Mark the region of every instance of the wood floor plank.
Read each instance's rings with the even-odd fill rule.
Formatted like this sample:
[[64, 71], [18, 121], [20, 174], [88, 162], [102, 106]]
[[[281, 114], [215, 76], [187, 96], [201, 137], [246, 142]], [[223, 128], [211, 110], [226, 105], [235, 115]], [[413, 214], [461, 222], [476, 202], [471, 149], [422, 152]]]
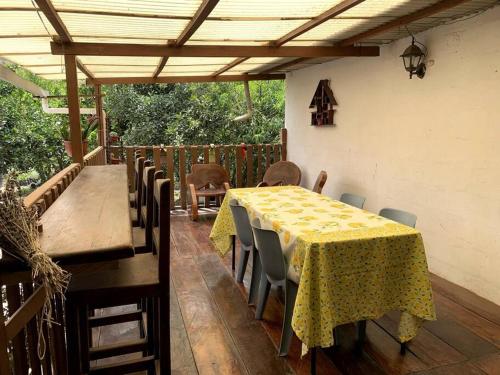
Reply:
[[474, 312], [484, 318], [500, 326], [500, 306], [479, 296], [476, 294], [448, 281], [434, 274], [430, 274], [433, 290], [446, 297], [458, 304]]
[[366, 343], [363, 349], [383, 369], [386, 374], [405, 374], [424, 370], [430, 367], [409, 350], [405, 355], [400, 355], [400, 345], [394, 338], [372, 321], [368, 321], [366, 331]]
[[[408, 350], [410, 351], [428, 366], [429, 368], [457, 363], [465, 361], [468, 358], [439, 338], [430, 333], [428, 330], [422, 327], [415, 338], [408, 343]], [[387, 314], [374, 322], [388, 332], [396, 341], [398, 337], [398, 329], [400, 313], [395, 311]]]
[[234, 340], [247, 369], [250, 374], [289, 374], [293, 372], [284, 359], [278, 356], [276, 349], [259, 322], [255, 320], [253, 311], [249, 309], [243, 297], [235, 284], [234, 280], [225, 269], [217, 255], [213, 253], [201, 256], [196, 259], [208, 286], [222, 314], [222, 318]]
[[[282, 326], [283, 312], [283, 305], [277, 295], [274, 287], [271, 291], [264, 315], [264, 319], [260, 323], [273, 343], [276, 351], [279, 345]], [[302, 346], [300, 340], [294, 336], [287, 360], [290, 366], [297, 375], [306, 375], [310, 374], [310, 355], [309, 353], [301, 359]], [[317, 375], [324, 375], [329, 374], [334, 375], [341, 373], [323, 351], [319, 351], [317, 357]], [[252, 261], [251, 256], [248, 262], [247, 270], [244, 277], [244, 283], [240, 284], [233, 281], [245, 300], [247, 300], [251, 274], [251, 267]], [[205, 236], [201, 236], [202, 246], [210, 247], [214, 253], [215, 251], [209, 239], [209, 234], [214, 221], [205, 220], [200, 228], [203, 232]], [[223, 258], [218, 257], [228, 273], [234, 280], [235, 276], [231, 268], [231, 254], [228, 254]], [[239, 245], [237, 241], [236, 265], [239, 259]], [[254, 316], [255, 308], [251, 306], [251, 311]]]
[[444, 318], [441, 318], [436, 321], [424, 323], [424, 327], [433, 334], [449, 344], [463, 354], [468, 358], [475, 358], [494, 353], [498, 351], [494, 345], [473, 333], [471, 331], [455, 321]]
[[458, 304], [436, 292], [434, 292], [434, 298], [436, 305], [437, 314], [439, 319], [448, 319], [453, 320], [461, 324], [478, 336], [494, 344], [498, 348], [500, 348], [500, 326], [480, 316]]
[[485, 373], [475, 366], [470, 362], [463, 362], [461, 363], [439, 367], [429, 370], [417, 373], [413, 373], [413, 375], [485, 375]]
[[476, 367], [480, 368], [484, 372], [489, 375], [500, 375], [500, 352], [485, 356], [472, 361]]
[[179, 304], [178, 305], [177, 295], [173, 283], [171, 283], [170, 304], [171, 334], [170, 333], [171, 345], [171, 356], [172, 360], [171, 373], [173, 374], [194, 375], [198, 374], [191, 347], [186, 331]]
[[184, 322], [199, 374], [244, 374], [248, 373], [229, 333], [221, 320], [220, 312], [213, 300], [210, 292], [193, 259], [185, 257], [174, 260], [171, 265], [173, 280]]

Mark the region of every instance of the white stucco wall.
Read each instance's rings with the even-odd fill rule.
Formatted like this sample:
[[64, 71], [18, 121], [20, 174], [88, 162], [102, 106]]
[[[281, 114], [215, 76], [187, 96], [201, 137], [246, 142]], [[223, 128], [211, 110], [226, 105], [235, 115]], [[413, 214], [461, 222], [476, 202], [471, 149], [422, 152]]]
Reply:
[[[289, 73], [286, 80], [286, 124], [289, 142], [289, 158], [303, 169], [303, 185], [311, 188], [321, 168], [329, 173], [324, 193], [337, 199], [342, 192], [351, 192], [368, 197], [364, 208], [377, 213], [382, 207], [394, 207], [414, 212], [418, 217], [417, 228], [423, 231], [430, 271], [500, 304], [500, 6], [474, 18], [433, 29], [417, 35], [417, 39], [427, 45], [433, 65], [429, 66], [425, 79], [408, 79], [399, 56], [409, 43], [409, 39], [397, 41], [382, 48], [380, 58], [347, 58]], [[334, 128], [310, 127], [309, 104], [319, 79], [331, 79], [331, 86], [339, 104]]]

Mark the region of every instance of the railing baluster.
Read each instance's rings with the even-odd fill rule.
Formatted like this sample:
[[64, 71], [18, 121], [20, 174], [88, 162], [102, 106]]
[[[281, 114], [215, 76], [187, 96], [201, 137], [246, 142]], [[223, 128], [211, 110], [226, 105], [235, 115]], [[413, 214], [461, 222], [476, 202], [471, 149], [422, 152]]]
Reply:
[[243, 167], [243, 160], [242, 162], [243, 155], [243, 146], [238, 144], [235, 148], [236, 162], [236, 185], [238, 188], [243, 187], [243, 175], [242, 171]]
[[256, 145], [257, 149], [257, 183], [259, 183], [261, 182], [263, 177], [262, 158], [262, 146], [263, 145], [260, 144]]
[[253, 145], [247, 145], [246, 160], [247, 158], [246, 177], [246, 186], [249, 187], [253, 187], [254, 185], [253, 163], [254, 162], [253, 151]]
[[272, 163], [271, 162], [271, 146], [270, 144], [266, 144], [265, 146], [266, 156], [266, 171], [269, 168]]
[[179, 171], [180, 187], [180, 191], [181, 205], [182, 209], [186, 209], [187, 208], [186, 191], [186, 162], [185, 147], [183, 146], [179, 146]]
[[273, 153], [273, 162], [275, 163], [279, 161], [280, 161], [280, 146], [279, 144], [275, 144], [274, 146]]
[[172, 146], [167, 146], [166, 149], [167, 174], [167, 178], [171, 179], [171, 184], [172, 188], [170, 190], [170, 208], [173, 209], [175, 208], [174, 193], [174, 181], [174, 147]]
[[[14, 372], [16, 374], [28, 374], [28, 359], [26, 350], [25, 335], [25, 331], [23, 328], [12, 340], [12, 345], [13, 349], [12, 354], [13, 358]], [[6, 288], [8, 306], [9, 316], [12, 316], [17, 309], [21, 306], [21, 296], [20, 291], [19, 284], [15, 284], [13, 285], [7, 285]]]

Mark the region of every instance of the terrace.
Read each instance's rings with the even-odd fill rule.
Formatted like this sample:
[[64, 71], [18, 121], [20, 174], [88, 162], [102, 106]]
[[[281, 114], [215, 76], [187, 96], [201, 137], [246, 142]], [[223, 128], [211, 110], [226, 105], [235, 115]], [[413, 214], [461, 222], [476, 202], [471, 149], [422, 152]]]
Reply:
[[[497, 244], [499, 161], [497, 150], [498, 128], [500, 13], [498, 0], [408, 0], [280, 1], [94, 1], [28, 0], [1, 2], [0, 59], [19, 65], [45, 79], [66, 80], [72, 163], [23, 199], [26, 207], [36, 207], [40, 249], [73, 275], [65, 298], [53, 294], [32, 275], [29, 261], [17, 258], [2, 242], [0, 270], [4, 311], [0, 316], [0, 374], [113, 374], [120, 373], [237, 374], [497, 374], [500, 368], [500, 318]], [[210, 82], [246, 82], [260, 80], [286, 80], [286, 121], [277, 144], [183, 145], [118, 145], [111, 143], [103, 107], [102, 85]], [[81, 85], [93, 85], [98, 129], [98, 147], [85, 154], [81, 136]], [[0, 78], [47, 101], [51, 94], [0, 65]], [[291, 171], [283, 172], [275, 186], [250, 189], [269, 178], [274, 166], [287, 161], [300, 171], [298, 183], [287, 182]], [[426, 55], [407, 72], [400, 56], [415, 38]], [[205, 197], [197, 219], [193, 214], [196, 191], [211, 187], [224, 190], [225, 199]], [[418, 217], [417, 225], [384, 215], [382, 207], [407, 209]], [[245, 209], [252, 240], [248, 253], [235, 211]], [[222, 171], [224, 186], [209, 175], [201, 183], [193, 177], [202, 166]], [[364, 199], [360, 206], [342, 198], [341, 193], [353, 193]], [[51, 305], [54, 324], [43, 323], [44, 306]], [[259, 313], [269, 284], [273, 284], [262, 317]], [[279, 263], [265, 258], [280, 246]], [[310, 191], [320, 170], [327, 179]], [[281, 264], [287, 267], [282, 281], [274, 277]], [[283, 344], [287, 326], [292, 333], [290, 346]], [[44, 356], [40, 355], [40, 338], [45, 339]]]

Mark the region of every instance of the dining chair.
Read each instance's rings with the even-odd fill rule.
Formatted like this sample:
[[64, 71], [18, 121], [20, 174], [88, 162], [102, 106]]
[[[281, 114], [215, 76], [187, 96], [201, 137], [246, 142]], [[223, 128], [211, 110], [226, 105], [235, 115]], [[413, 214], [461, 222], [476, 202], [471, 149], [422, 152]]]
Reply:
[[147, 160], [143, 157], [138, 157], [135, 161], [134, 171], [135, 175], [135, 182], [134, 195], [135, 199], [134, 202], [134, 206], [130, 210], [132, 226], [141, 226], [141, 217], [140, 213], [142, 198], [142, 191], [141, 187], [143, 178], [143, 174], [144, 168], [151, 165], [151, 161]]
[[[122, 374], [134, 372], [147, 371], [149, 375], [155, 374], [155, 359], [159, 359], [160, 375], [170, 374], [170, 312], [169, 308], [170, 286], [170, 180], [159, 179], [154, 182], [153, 203], [153, 253], [137, 254], [133, 257], [119, 260], [119, 267], [97, 271], [90, 276], [85, 274], [74, 275], [66, 292], [66, 327], [70, 374]], [[139, 321], [142, 311], [104, 316], [88, 317], [88, 309], [104, 308], [135, 303], [144, 298], [147, 302], [146, 316], [147, 330], [145, 337], [100, 347], [89, 347], [89, 326], [93, 327], [124, 322], [127, 315], [136, 314]], [[143, 355], [136, 358], [104, 365], [90, 365], [95, 360], [137, 352]]]
[[152, 252], [152, 229], [153, 207], [153, 201], [154, 181], [164, 178], [164, 174], [163, 171], [155, 171], [155, 166], [144, 167], [141, 187], [142, 191], [142, 199], [140, 213], [141, 211], [141, 221], [144, 225], [144, 227], [140, 226], [132, 228], [133, 241], [134, 249], [136, 253]]
[[349, 205], [362, 209], [364, 205], [366, 198], [364, 197], [353, 194], [347, 193], [343, 193], [340, 198], [340, 201]]
[[285, 295], [285, 307], [282, 330], [279, 349], [279, 356], [285, 356], [288, 354], [293, 334], [291, 323], [298, 287], [299, 280], [298, 276], [294, 270], [288, 266], [285, 256], [283, 254], [278, 234], [275, 231], [262, 229], [258, 219], [254, 219], [251, 223], [255, 240], [255, 245], [259, 253], [262, 269], [256, 313], [256, 319], [262, 319], [263, 312], [269, 295], [271, 285], [283, 287]]
[[278, 161], [270, 166], [265, 172], [262, 181], [256, 187], [272, 186], [285, 185], [292, 185], [299, 186], [301, 179], [301, 171], [299, 167], [294, 163], [289, 161]]
[[[414, 228], [416, 224], [417, 216], [412, 213], [396, 209], [390, 208], [384, 208], [380, 210], [379, 215], [386, 218], [400, 223], [401, 224]], [[363, 340], [366, 336], [366, 321], [361, 321], [357, 323], [358, 346], [362, 345]], [[406, 343], [400, 343], [400, 353], [405, 355], [406, 349]]]
[[[248, 300], [248, 304], [255, 304], [258, 292], [258, 287], [261, 274], [261, 264], [258, 252], [255, 247], [252, 229], [246, 208], [240, 205], [236, 199], [231, 199], [229, 203], [236, 229], [236, 232], [240, 242], [240, 253], [236, 277], [237, 283], [242, 283], [247, 266], [249, 255], [251, 252], [252, 256], [252, 272]], [[235, 255], [234, 247], [233, 249], [233, 259]]]
[[323, 170], [321, 170], [317, 178], [314, 186], [312, 191], [317, 193], [320, 194], [321, 194], [323, 188], [327, 180], [327, 172]]
[[408, 226], [414, 228], [417, 220], [417, 216], [412, 213], [396, 209], [390, 208], [384, 208], [380, 210], [379, 215], [386, 218]]

